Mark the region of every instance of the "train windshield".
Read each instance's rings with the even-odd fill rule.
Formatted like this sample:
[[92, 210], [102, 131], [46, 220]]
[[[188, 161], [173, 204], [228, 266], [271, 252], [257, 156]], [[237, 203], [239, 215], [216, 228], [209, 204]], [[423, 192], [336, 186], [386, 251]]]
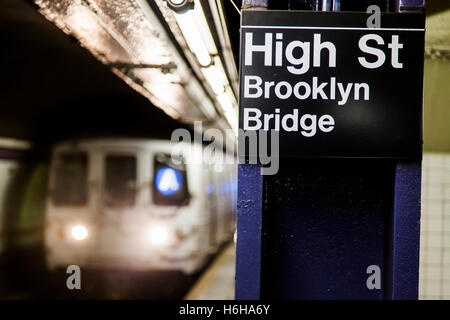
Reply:
[[76, 152], [78, 153], [63, 153], [58, 155], [56, 161], [54, 186], [53, 195], [53, 201], [55, 205], [77, 205], [77, 206], [86, 204], [87, 200], [87, 157], [86, 153]]
[[135, 156], [123, 155], [108, 155], [105, 160], [105, 179], [104, 184], [105, 194], [104, 198], [105, 204], [109, 207], [130, 207], [135, 205], [137, 180], [137, 160]]
[[158, 205], [175, 205], [179, 206], [188, 204], [189, 196], [187, 182], [186, 167], [182, 159], [178, 159], [182, 164], [175, 164], [172, 160], [170, 155], [162, 154], [156, 154], [154, 158], [154, 181], [152, 190], [153, 202]]

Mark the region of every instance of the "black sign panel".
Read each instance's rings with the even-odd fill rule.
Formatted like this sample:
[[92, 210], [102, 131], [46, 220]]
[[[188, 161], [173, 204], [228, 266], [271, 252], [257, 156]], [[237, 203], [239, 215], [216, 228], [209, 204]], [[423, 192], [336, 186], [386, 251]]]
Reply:
[[424, 16], [420, 14], [381, 14], [381, 25], [377, 28], [367, 28], [366, 23], [369, 14], [349, 12], [263, 11], [244, 11], [242, 15], [241, 36], [240, 95], [239, 127], [246, 131], [278, 130], [279, 136], [280, 156], [319, 157], [421, 158], [422, 148], [423, 55], [424, 49]]

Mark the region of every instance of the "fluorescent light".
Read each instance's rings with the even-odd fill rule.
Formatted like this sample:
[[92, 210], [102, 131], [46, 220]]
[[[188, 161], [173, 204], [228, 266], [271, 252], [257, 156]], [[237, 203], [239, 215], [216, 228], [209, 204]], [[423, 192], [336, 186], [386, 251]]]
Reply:
[[195, 1], [195, 5], [193, 10], [188, 10], [182, 13], [174, 13], [175, 18], [191, 51], [195, 54], [199, 63], [203, 66], [207, 66], [212, 63], [211, 55], [217, 54], [217, 50], [211, 33], [200, 3], [199, 1]]
[[176, 19], [179, 26], [188, 45], [190, 50], [194, 53], [198, 61], [201, 65], [206, 66], [211, 63], [211, 59], [210, 55], [197, 31], [194, 19], [189, 10], [188, 12], [181, 14], [175, 14]]
[[234, 98], [234, 94], [233, 96], [231, 92], [229, 92], [229, 87], [228, 90], [218, 95], [217, 94], [217, 99], [223, 110], [226, 118], [229, 123], [234, 131], [237, 132], [238, 123], [237, 122], [237, 111], [233, 102], [235, 101]]
[[[177, 31], [181, 31], [183, 37], [188, 49], [193, 53], [200, 65], [200, 70], [202, 74], [215, 96], [215, 100], [229, 125], [237, 132], [238, 123], [237, 116], [237, 102], [232, 89], [224, 67], [218, 54], [216, 45], [204, 13], [202, 7], [200, 0], [194, 0], [194, 8], [183, 12], [177, 12], [171, 11], [170, 15], [174, 17], [178, 26]], [[159, 3], [160, 8], [164, 7]], [[170, 25], [170, 18], [168, 20]]]
[[225, 72], [219, 57], [215, 57], [214, 64], [206, 68], [202, 68], [202, 72], [208, 82], [216, 95], [225, 92], [225, 87], [229, 84], [225, 74]]
[[223, 110], [226, 111], [233, 110], [233, 105], [229, 98], [228, 94], [226, 92], [220, 93], [222, 94], [217, 95], [217, 99]]
[[201, 36], [208, 50], [212, 55], [216, 55], [217, 51], [215, 43], [210, 30], [209, 25], [207, 21], [200, 1], [199, 0], [195, 0], [195, 6], [193, 10], [193, 13]]

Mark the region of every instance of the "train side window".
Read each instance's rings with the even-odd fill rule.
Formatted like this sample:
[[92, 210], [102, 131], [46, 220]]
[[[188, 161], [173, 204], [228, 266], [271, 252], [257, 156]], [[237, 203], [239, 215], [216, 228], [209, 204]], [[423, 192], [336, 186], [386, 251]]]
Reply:
[[55, 205], [83, 205], [87, 203], [87, 165], [88, 161], [86, 153], [76, 152], [77, 153], [63, 153], [58, 155], [56, 160], [55, 173], [54, 188], [52, 195], [53, 201]]
[[110, 155], [105, 157], [105, 173], [104, 188], [105, 186], [104, 203], [110, 207], [129, 207], [135, 205], [137, 187], [137, 160], [135, 156], [123, 155]]
[[190, 198], [187, 181], [186, 167], [183, 160], [180, 165], [173, 163], [170, 155], [164, 154], [156, 154], [154, 158], [154, 178], [152, 190], [153, 202], [157, 205], [177, 205], [179, 206], [188, 204]]

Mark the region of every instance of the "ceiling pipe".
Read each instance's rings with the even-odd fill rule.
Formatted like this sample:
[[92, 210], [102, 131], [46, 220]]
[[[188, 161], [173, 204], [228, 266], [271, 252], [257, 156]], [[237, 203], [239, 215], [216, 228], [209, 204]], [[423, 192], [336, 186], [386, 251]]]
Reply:
[[243, 0], [242, 5], [242, 9], [259, 10], [266, 10], [268, 7], [268, 0]]
[[425, 7], [425, 0], [395, 0], [395, 11], [398, 12], [420, 12], [424, 11]]
[[321, 3], [321, 10], [324, 11], [340, 11], [341, 5], [341, 0], [322, 0]]

